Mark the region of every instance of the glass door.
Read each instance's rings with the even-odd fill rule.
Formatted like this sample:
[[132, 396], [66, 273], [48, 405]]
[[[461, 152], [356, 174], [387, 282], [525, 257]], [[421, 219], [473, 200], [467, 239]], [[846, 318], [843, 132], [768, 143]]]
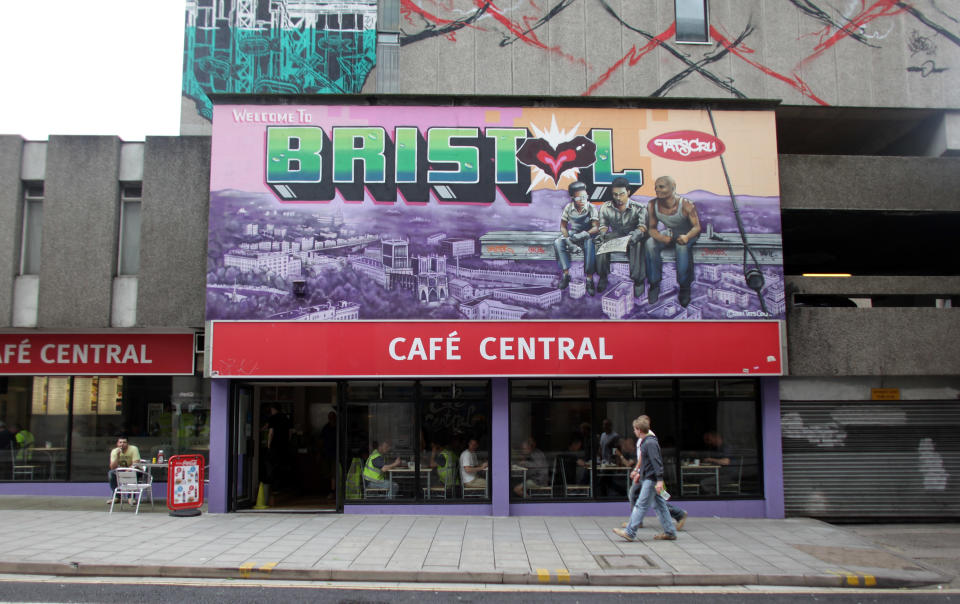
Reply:
[[238, 509], [249, 508], [255, 504], [257, 495], [254, 482], [255, 461], [253, 388], [245, 384], [235, 384], [231, 408], [230, 443], [231, 451], [229, 467], [230, 508], [233, 512]]

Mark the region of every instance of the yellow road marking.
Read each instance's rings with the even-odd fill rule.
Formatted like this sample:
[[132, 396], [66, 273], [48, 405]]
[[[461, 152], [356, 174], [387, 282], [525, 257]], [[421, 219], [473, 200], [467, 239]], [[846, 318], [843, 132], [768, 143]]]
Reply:
[[867, 575], [863, 575], [864, 581], [864, 586], [873, 587], [877, 585], [876, 578], [872, 575]]
[[239, 567], [239, 571], [242, 578], [249, 578], [251, 570], [255, 567], [256, 563], [252, 562], [248, 562], [243, 564]]
[[859, 577], [855, 575], [851, 574], [847, 574], [846, 576], [847, 584], [851, 586], [859, 586]]
[[273, 570], [272, 569], [278, 565], [278, 562], [270, 562], [263, 565], [259, 568], [259, 570], [264, 572], [269, 573]]
[[541, 583], [550, 583], [550, 572], [546, 569], [539, 568], [535, 570], [537, 571], [538, 578]]
[[556, 569], [558, 583], [570, 583], [570, 575], [569, 570], [564, 568], [565, 569]]

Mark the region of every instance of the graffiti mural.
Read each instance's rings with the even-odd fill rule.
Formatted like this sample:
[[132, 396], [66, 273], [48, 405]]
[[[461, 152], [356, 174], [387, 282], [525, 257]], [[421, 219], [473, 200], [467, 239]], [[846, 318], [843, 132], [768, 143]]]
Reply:
[[[906, 71], [922, 78], [945, 73], [951, 67], [932, 57], [939, 44], [952, 46], [951, 61], [960, 55], [960, 9], [957, 4], [934, 0], [772, 0], [737, 3], [734, 9], [723, 3], [713, 3], [708, 32], [711, 44], [696, 46], [676, 42], [671, 3], [621, 3], [608, 0], [535, 0], [511, 3], [501, 0], [401, 0], [401, 44], [405, 49], [434, 37], [455, 45], [467, 29], [474, 33], [477, 47], [486, 49], [485, 58], [519, 44], [586, 68], [586, 80], [582, 95], [620, 95], [619, 91], [604, 86], [615, 76], [644, 78], [650, 84], [638, 96], [684, 96], [685, 84], [705, 79], [714, 90], [687, 96], [782, 98], [798, 94], [808, 103], [827, 105], [837, 83], [817, 80], [809, 75], [819, 63], [835, 60], [834, 53], [856, 53], [857, 48], [879, 53], [891, 47], [902, 53]], [[612, 36], [623, 39], [620, 57], [601, 61], [588, 59], [591, 36]], [[761, 28], [794, 13], [801, 31], [793, 40], [765, 39]], [[547, 31], [550, 23], [566, 19], [559, 31], [569, 32], [576, 22], [583, 22], [587, 45], [579, 34], [568, 41]], [[760, 75], [762, 91], [758, 89], [756, 73]], [[864, 87], [870, 74], [864, 70]], [[768, 35], [782, 36], [782, 30]]]
[[209, 228], [206, 318], [212, 320], [328, 321], [411, 320], [782, 320], [785, 314], [777, 159], [773, 112], [657, 109], [313, 105], [216, 105], [214, 114]]
[[183, 94], [195, 102], [198, 113], [209, 120], [213, 118], [209, 93], [292, 94], [340, 94], [359, 93], [375, 61], [376, 27], [376, 0], [187, 0], [183, 69]]

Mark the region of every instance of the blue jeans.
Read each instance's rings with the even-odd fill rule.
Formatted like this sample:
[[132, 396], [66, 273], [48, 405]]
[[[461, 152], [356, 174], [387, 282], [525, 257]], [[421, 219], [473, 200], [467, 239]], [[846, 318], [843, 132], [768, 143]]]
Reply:
[[[669, 502], [666, 503], [670, 515], [673, 519], [676, 522], [680, 521], [687, 513], [680, 508], [673, 505]], [[638, 482], [633, 484], [632, 484], [628, 495], [628, 499], [632, 509], [640, 492], [642, 484]]]
[[[678, 286], [689, 289], [694, 279], [693, 246], [699, 240], [699, 234], [689, 240], [687, 244], [672, 244], [676, 254], [676, 270]], [[661, 252], [667, 245], [649, 236], [645, 243], [646, 253], [646, 276], [651, 285], [659, 284], [662, 277], [662, 261]]]
[[567, 247], [567, 240], [571, 245], [576, 245], [583, 250], [584, 258], [584, 271], [586, 275], [593, 275], [596, 271], [596, 245], [592, 237], [588, 237], [580, 242], [575, 242], [563, 237], [559, 237], [554, 242], [554, 247], [557, 257], [558, 264], [563, 271], [569, 270], [571, 263], [571, 257]]
[[646, 478], [642, 483], [640, 493], [634, 506], [625, 532], [633, 539], [636, 535], [636, 531], [642, 523], [644, 516], [652, 504], [665, 534], [672, 535], [676, 534], [675, 524], [668, 511], [666, 501], [656, 493], [656, 481]]

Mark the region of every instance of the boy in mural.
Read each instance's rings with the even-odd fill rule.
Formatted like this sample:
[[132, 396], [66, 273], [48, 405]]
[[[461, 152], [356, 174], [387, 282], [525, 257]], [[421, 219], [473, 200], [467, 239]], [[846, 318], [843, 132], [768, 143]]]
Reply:
[[[599, 212], [599, 225], [602, 239], [609, 240], [624, 237], [630, 237], [626, 252], [630, 269], [630, 277], [634, 284], [634, 296], [639, 297], [643, 294], [645, 276], [644, 251], [643, 240], [647, 231], [647, 208], [641, 204], [630, 199], [631, 185], [625, 177], [616, 177], [611, 186], [612, 200], [604, 203]], [[597, 272], [599, 276], [597, 291], [602, 292], [607, 288], [610, 269], [610, 253], [601, 253], [597, 259]]]
[[567, 288], [570, 281], [569, 270], [572, 263], [568, 246], [578, 246], [584, 253], [584, 270], [586, 281], [586, 290], [591, 297], [596, 293], [592, 275], [596, 272], [596, 247], [593, 237], [599, 232], [597, 208], [589, 202], [585, 184], [578, 181], [569, 185], [568, 190], [571, 200], [564, 208], [560, 217], [561, 235], [553, 243], [562, 273], [559, 283], [559, 290]]
[[[687, 198], [676, 196], [676, 182], [671, 176], [660, 176], [655, 182], [656, 197], [649, 202], [647, 213], [647, 227], [650, 237], [645, 243], [646, 253], [646, 271], [650, 284], [648, 295], [648, 303], [655, 304], [659, 298], [662, 273], [662, 250], [667, 247], [674, 246], [676, 254], [676, 272], [679, 289], [678, 302], [685, 308], [691, 301], [691, 286], [694, 279], [693, 246], [699, 238], [701, 227], [695, 204]], [[663, 232], [658, 229], [660, 222], [666, 227]]]

